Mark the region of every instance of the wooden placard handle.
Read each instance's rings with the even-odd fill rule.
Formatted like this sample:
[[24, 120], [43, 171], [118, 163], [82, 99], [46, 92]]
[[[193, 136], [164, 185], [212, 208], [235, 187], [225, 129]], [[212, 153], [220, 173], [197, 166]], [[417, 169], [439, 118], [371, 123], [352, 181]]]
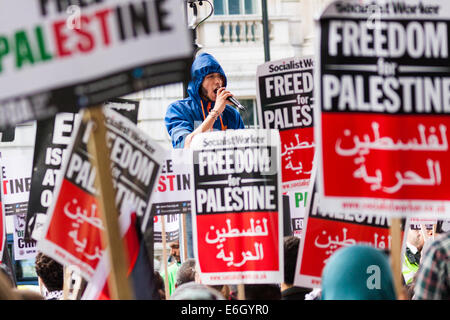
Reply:
[[393, 277], [395, 291], [396, 291], [397, 300], [403, 300], [404, 296], [402, 277], [401, 252], [402, 241], [401, 236], [401, 218], [391, 218], [390, 233], [392, 239], [391, 242], [391, 265]]
[[123, 242], [119, 232], [118, 213], [115, 203], [115, 191], [113, 187], [112, 181], [110, 157], [110, 152], [106, 142], [106, 129], [104, 116], [102, 106], [86, 109], [85, 115], [83, 121], [93, 121], [92, 134], [89, 139], [88, 146], [88, 152], [93, 156], [92, 161], [97, 173], [96, 176], [96, 183], [99, 193], [98, 197], [99, 203], [100, 215], [105, 227], [103, 234], [104, 241], [109, 254], [111, 269], [108, 282], [111, 298], [114, 300], [132, 300], [133, 296], [127, 276], [128, 266], [128, 261], [125, 254]]
[[165, 278], [164, 280], [165, 290], [165, 295], [167, 301], [170, 297], [169, 286], [168, 263], [168, 259], [166, 249], [166, 242], [165, 221], [165, 216], [161, 214], [161, 221], [162, 237], [163, 257], [164, 274]]

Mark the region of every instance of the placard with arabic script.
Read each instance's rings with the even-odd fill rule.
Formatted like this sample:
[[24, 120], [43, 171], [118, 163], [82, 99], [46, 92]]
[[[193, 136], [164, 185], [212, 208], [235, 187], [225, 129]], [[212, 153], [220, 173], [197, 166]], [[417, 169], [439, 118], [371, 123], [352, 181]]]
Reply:
[[[70, 147], [70, 151], [63, 168], [54, 201], [49, 209], [47, 222], [38, 243], [38, 249], [64, 265], [74, 265], [78, 267], [83, 277], [87, 280], [91, 279], [106, 249], [102, 241], [102, 233], [105, 229], [99, 212], [98, 191], [94, 183], [96, 171], [91, 162], [93, 156], [87, 150], [87, 143], [92, 130], [91, 122], [86, 123], [80, 120], [79, 129], [75, 129], [76, 134]], [[117, 197], [106, 201], [115, 201], [118, 213], [130, 206], [136, 211], [141, 228], [153, 228], [153, 223], [148, 223], [150, 214], [150, 197], [157, 181], [164, 152], [157, 142], [153, 141], [128, 119], [116, 112], [104, 107], [105, 125], [107, 129], [106, 142], [110, 150], [112, 181]]]
[[208, 284], [267, 283], [279, 283], [283, 281], [283, 258], [282, 241], [283, 229], [281, 191], [280, 185], [279, 140], [278, 130], [232, 130], [200, 134], [193, 139], [192, 146], [193, 152], [192, 211], [194, 250], [199, 266], [201, 282]]
[[315, 151], [314, 134], [313, 107], [314, 100], [313, 95], [314, 83], [313, 79], [314, 67], [314, 57], [296, 57], [267, 62], [257, 67], [257, 85], [258, 93], [257, 98], [258, 116], [260, 127], [267, 129], [279, 129], [281, 144], [281, 161], [282, 187], [283, 191], [295, 190], [308, 188], [313, 165]]
[[317, 106], [314, 117], [317, 121], [316, 140], [320, 147], [318, 151], [320, 192], [324, 198], [320, 205], [326, 210], [396, 216], [450, 217], [450, 152], [448, 142], [448, 132], [450, 128], [450, 82], [449, 53], [450, 3], [439, 1], [410, 1], [401, 2], [335, 1], [323, 13], [320, 20], [318, 74], [316, 85]]
[[[48, 119], [37, 121], [35, 145], [33, 163], [33, 172], [31, 184], [29, 203], [26, 221], [25, 238], [30, 239], [30, 237], [39, 238], [39, 233], [47, 218], [46, 214], [48, 209], [53, 201], [53, 192], [61, 170], [63, 159], [67, 154], [67, 148], [71, 141], [72, 134], [76, 122], [80, 120], [79, 114], [69, 113], [58, 113], [56, 116]], [[116, 111], [136, 124], [139, 106], [139, 102], [125, 99], [112, 99], [105, 103], [105, 108], [110, 108]], [[37, 235], [33, 236], [34, 231]]]
[[187, 78], [192, 58], [192, 43], [181, 8], [180, 2], [176, 0], [138, 1], [129, 0], [83, 1], [0, 0], [0, 89], [0, 129], [31, 120], [45, 119], [61, 112], [77, 112], [86, 107], [97, 106], [110, 99], [120, 97], [152, 87], [182, 81]]
[[392, 243], [389, 226], [389, 219], [385, 216], [356, 213], [328, 212], [322, 210], [318, 194], [315, 189], [311, 192], [312, 198], [308, 208], [308, 212], [305, 217], [305, 225], [302, 231], [302, 240], [299, 247], [294, 284], [298, 286], [312, 288], [320, 288], [321, 282], [322, 271], [328, 260], [335, 252], [341, 248], [357, 244], [365, 244], [381, 250], [387, 253], [390, 251]]

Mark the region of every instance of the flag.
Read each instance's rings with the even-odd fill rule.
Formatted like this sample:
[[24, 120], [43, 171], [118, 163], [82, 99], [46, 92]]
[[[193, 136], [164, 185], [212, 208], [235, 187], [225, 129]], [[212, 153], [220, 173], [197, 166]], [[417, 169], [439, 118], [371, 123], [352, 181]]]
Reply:
[[[133, 295], [136, 300], [159, 300], [159, 296], [154, 279], [153, 263], [150, 261], [148, 252], [144, 241], [140, 231], [139, 221], [134, 210], [124, 210], [119, 218], [120, 233], [124, 242], [124, 246], [128, 259], [129, 268], [126, 276], [131, 280]], [[110, 268], [108, 252], [105, 253], [91, 281], [86, 288], [82, 298], [84, 300], [110, 300], [110, 293], [108, 287], [108, 277], [110, 272]]]

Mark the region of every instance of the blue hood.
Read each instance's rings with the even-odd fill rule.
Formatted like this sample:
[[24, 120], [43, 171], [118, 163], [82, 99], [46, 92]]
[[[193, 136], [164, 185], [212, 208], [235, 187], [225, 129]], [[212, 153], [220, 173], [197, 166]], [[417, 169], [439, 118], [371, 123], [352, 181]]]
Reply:
[[224, 86], [226, 87], [227, 83], [227, 79], [225, 74], [222, 68], [216, 59], [211, 55], [207, 53], [203, 53], [199, 55], [194, 61], [191, 68], [191, 80], [189, 83], [187, 91], [189, 96], [194, 99], [198, 103], [200, 103], [200, 97], [199, 90], [205, 76], [211, 73], [220, 73], [224, 77], [225, 81]]

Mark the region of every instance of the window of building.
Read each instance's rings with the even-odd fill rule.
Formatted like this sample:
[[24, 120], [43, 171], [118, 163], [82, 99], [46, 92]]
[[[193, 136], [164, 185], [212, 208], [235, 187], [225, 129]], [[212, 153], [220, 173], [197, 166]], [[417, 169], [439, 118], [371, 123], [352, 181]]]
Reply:
[[257, 4], [256, 0], [213, 0], [214, 8], [214, 15], [232, 15], [253, 14], [257, 14]]
[[258, 124], [257, 122], [257, 118], [256, 101], [252, 99], [239, 99], [242, 105], [246, 107], [246, 110], [242, 111], [239, 111], [240, 114], [243, 120], [245, 128], [256, 128]]

